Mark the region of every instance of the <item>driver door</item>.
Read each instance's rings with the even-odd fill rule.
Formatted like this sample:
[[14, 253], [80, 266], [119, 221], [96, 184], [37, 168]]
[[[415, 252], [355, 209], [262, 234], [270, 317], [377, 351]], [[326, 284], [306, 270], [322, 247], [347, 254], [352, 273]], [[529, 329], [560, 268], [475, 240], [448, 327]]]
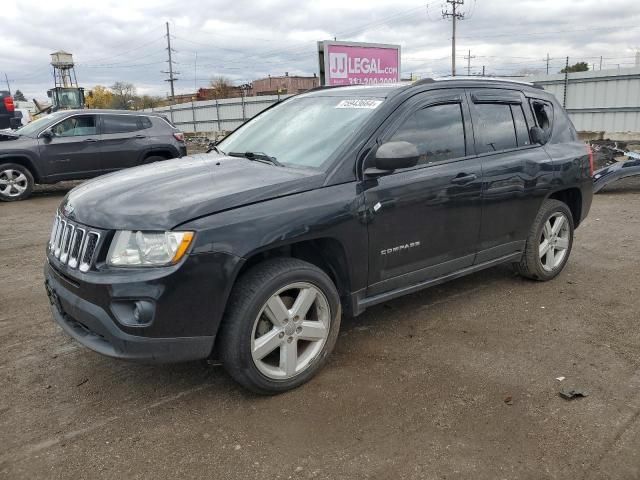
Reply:
[[439, 277], [472, 265], [476, 254], [480, 228], [482, 170], [473, 150], [473, 138], [469, 111], [464, 90], [448, 90], [442, 93], [429, 92], [415, 96], [398, 109], [401, 113], [396, 117], [378, 140], [379, 145], [391, 141], [407, 141], [417, 146], [420, 156], [417, 166], [392, 172], [375, 180], [364, 180], [374, 184], [365, 191], [365, 203], [371, 219], [368, 225], [369, 247], [369, 278], [367, 296], [373, 296]]
[[92, 114], [69, 116], [48, 129], [53, 134], [50, 138], [39, 136], [39, 148], [41, 158], [47, 167], [49, 177], [56, 180], [92, 177], [101, 173], [101, 156], [100, 133], [98, 127], [97, 116]]

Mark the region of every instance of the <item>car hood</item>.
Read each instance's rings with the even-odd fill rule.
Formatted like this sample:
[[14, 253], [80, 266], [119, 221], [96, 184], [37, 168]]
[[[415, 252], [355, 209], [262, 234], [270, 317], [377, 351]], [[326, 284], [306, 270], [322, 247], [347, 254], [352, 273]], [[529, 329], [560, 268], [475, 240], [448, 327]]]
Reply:
[[222, 156], [214, 154], [203, 154], [159, 162], [106, 175], [87, 182], [69, 192], [61, 207], [65, 215], [82, 224], [104, 229], [167, 230], [192, 219], [248, 204], [320, 187], [324, 180], [324, 174], [315, 170], [281, 167], [241, 158]]
[[[16, 141], [20, 140], [24, 141], [24, 140], [29, 137], [22, 137], [14, 132], [10, 130], [0, 130], [0, 142], [11, 141]], [[34, 139], [29, 139], [32, 140]]]

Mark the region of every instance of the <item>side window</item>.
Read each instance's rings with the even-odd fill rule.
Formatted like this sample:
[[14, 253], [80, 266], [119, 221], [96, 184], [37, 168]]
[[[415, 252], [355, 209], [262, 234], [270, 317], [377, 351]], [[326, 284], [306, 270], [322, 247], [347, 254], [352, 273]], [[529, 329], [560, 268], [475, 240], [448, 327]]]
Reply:
[[478, 133], [476, 136], [476, 149], [478, 154], [497, 151], [514, 148], [518, 146], [514, 121], [509, 104], [487, 103], [475, 104], [476, 118], [474, 122], [475, 129]]
[[525, 146], [530, 145], [530, 138], [528, 129], [522, 106], [518, 104], [517, 105], [513, 104], [515, 105], [511, 105], [511, 110], [515, 126], [518, 146]]
[[106, 134], [122, 133], [133, 132], [140, 129], [138, 123], [138, 119], [139, 117], [131, 115], [103, 115], [103, 133]]
[[64, 137], [80, 136], [93, 135], [97, 134], [96, 119], [94, 115], [87, 115], [83, 116], [75, 116], [68, 118], [54, 126], [51, 130], [55, 136]]
[[449, 104], [435, 105], [418, 110], [407, 119], [403, 123], [388, 141], [406, 141], [415, 144], [420, 154], [419, 165], [429, 164], [466, 156], [464, 123], [460, 103]]
[[152, 127], [152, 123], [149, 117], [146, 117], [142, 116], [144, 117], [139, 117], [140, 121], [141, 129], [147, 129]]
[[553, 126], [553, 106], [548, 102], [540, 100], [532, 100], [530, 101], [536, 123], [544, 132], [546, 138], [550, 138]]

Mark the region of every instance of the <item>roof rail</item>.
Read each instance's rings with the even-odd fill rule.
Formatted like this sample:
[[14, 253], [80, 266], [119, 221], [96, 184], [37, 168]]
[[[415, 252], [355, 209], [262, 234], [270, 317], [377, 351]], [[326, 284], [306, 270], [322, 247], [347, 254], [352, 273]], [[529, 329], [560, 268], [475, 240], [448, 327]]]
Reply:
[[424, 79], [420, 79], [412, 83], [412, 85], [416, 85], [431, 84], [436, 82], [436, 80], [432, 78], [422, 78]]
[[348, 85], [321, 85], [307, 90], [300, 93], [305, 93], [312, 92], [320, 90], [324, 90], [343, 87], [348, 87], [361, 86], [363, 85], [358, 85], [350, 84]]
[[543, 89], [543, 88], [531, 82], [526, 81], [512, 78], [480, 76], [448, 76], [446, 77], [439, 77], [433, 80], [435, 81], [454, 80], [467, 80], [496, 82], [511, 83], [529, 86], [534, 88]]

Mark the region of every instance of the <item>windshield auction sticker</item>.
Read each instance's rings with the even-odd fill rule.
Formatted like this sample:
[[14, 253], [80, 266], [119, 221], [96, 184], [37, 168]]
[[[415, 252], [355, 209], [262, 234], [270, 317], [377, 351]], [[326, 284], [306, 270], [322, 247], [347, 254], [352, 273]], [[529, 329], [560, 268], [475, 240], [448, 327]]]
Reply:
[[382, 102], [382, 100], [366, 99], [350, 99], [346, 100], [341, 100], [335, 108], [348, 109], [374, 109], [378, 107]]

